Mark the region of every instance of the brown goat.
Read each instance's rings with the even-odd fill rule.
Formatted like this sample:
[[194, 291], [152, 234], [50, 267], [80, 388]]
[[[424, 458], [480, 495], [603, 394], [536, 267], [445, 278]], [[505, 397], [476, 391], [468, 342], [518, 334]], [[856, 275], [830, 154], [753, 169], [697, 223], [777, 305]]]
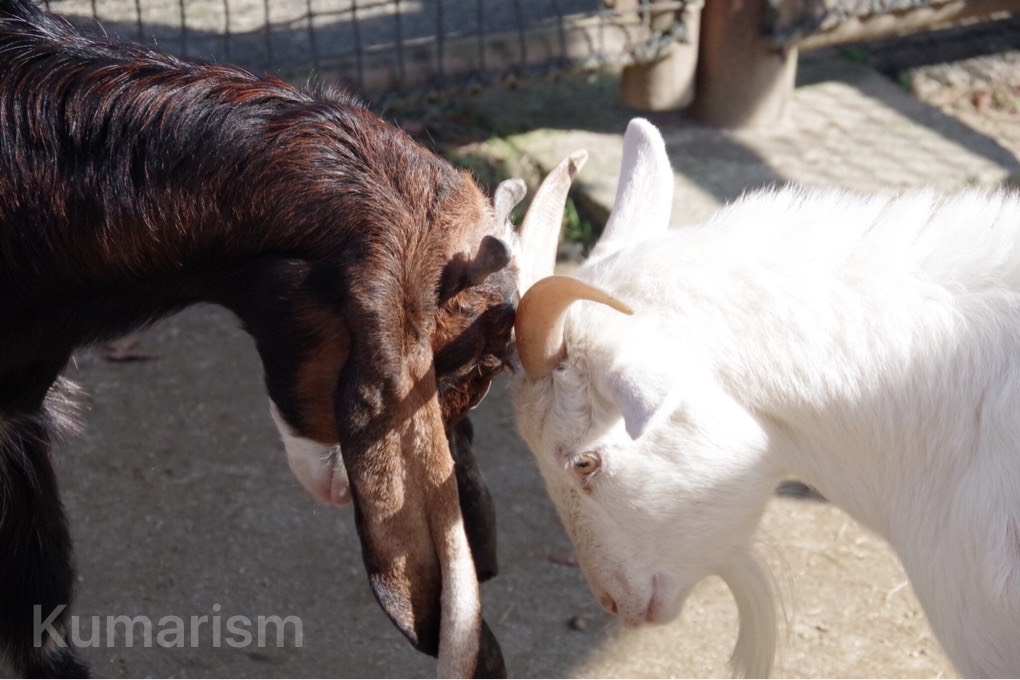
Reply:
[[[0, 0], [0, 365], [0, 649], [15, 673], [52, 676], [88, 674], [73, 651], [52, 638], [33, 644], [33, 610], [50, 613], [71, 600], [73, 569], [67, 524], [59, 500], [49, 450], [67, 409], [66, 384], [57, 377], [76, 347], [122, 333], [200, 301], [216, 302], [234, 311], [257, 343], [274, 416], [287, 446], [291, 468], [308, 490], [329, 503], [352, 501], [370, 583], [382, 607], [418, 650], [438, 656], [440, 674], [504, 674], [502, 653], [481, 617], [475, 564], [482, 576], [493, 574], [491, 504], [471, 459], [469, 423], [455, 429], [505, 363], [517, 297], [516, 270], [509, 264], [513, 233], [506, 218], [522, 191], [515, 185], [498, 189], [495, 211], [466, 173], [455, 170], [343, 94], [314, 94], [231, 68], [184, 61], [134, 45], [83, 33], [24, 0]], [[481, 508], [468, 547], [457, 484], [466, 507]], [[456, 442], [457, 475], [446, 431]], [[66, 608], [52, 629], [64, 630]]]

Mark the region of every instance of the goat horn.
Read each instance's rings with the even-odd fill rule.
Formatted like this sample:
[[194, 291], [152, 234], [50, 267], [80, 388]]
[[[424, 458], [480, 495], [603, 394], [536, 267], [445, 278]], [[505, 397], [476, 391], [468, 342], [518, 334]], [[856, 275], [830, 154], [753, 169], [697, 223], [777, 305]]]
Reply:
[[563, 338], [564, 324], [567, 310], [572, 303], [581, 300], [598, 302], [625, 314], [633, 314], [633, 310], [605, 291], [573, 277], [555, 275], [541, 279], [529, 288], [520, 301], [516, 314], [515, 329], [517, 348], [521, 363], [528, 378], [536, 380], [549, 375], [566, 354]]
[[521, 287], [522, 291], [538, 278], [552, 273], [555, 265], [555, 256], [565, 204], [571, 183], [586, 162], [588, 155], [586, 151], [580, 150], [571, 154], [559, 163], [545, 178], [536, 193], [520, 227], [522, 269], [527, 269], [527, 273], [522, 273]]

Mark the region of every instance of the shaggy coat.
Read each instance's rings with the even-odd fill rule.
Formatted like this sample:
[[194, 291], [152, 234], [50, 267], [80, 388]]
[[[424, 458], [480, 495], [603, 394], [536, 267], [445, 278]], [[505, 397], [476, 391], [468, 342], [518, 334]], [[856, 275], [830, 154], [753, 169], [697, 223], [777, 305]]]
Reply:
[[[70, 601], [73, 578], [67, 525], [59, 503], [49, 450], [67, 401], [58, 375], [76, 347], [113, 337], [199, 301], [218, 303], [235, 312], [254, 339], [265, 369], [265, 383], [285, 441], [316, 455], [300, 464], [321, 465], [329, 501], [353, 498], [368, 576], [380, 603], [420, 651], [440, 655], [442, 673], [500, 673], [502, 662], [494, 639], [481, 622], [474, 569], [464, 536], [453, 461], [444, 431], [459, 422], [503, 366], [516, 304], [516, 282], [499, 239], [513, 238], [507, 224], [470, 179], [343, 94], [309, 93], [232, 68], [184, 61], [130, 44], [86, 34], [24, 0], [1, 0], [0, 7], [0, 417], [0, 648], [16, 673], [56, 675], [83, 671], [70, 650], [31, 644], [33, 605], [47, 612]], [[463, 492], [485, 505], [484, 487], [468, 483]], [[489, 576], [496, 569], [489, 553], [479, 568]], [[457, 454], [466, 461], [471, 455], [464, 433]]]

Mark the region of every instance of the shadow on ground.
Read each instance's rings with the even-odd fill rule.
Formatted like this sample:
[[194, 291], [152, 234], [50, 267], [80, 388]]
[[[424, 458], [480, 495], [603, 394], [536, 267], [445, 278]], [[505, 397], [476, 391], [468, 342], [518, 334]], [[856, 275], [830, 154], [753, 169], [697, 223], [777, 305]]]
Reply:
[[[88, 390], [87, 437], [62, 444], [57, 457], [65, 504], [72, 523], [80, 575], [75, 607], [80, 640], [99, 645], [85, 650], [97, 676], [130, 677], [161, 676], [434, 677], [434, 661], [413, 651], [376, 605], [364, 574], [352, 511], [318, 507], [292, 477], [268, 411], [258, 358], [250, 341], [230, 314], [215, 307], [196, 307], [143, 333], [137, 351], [156, 357], [146, 361], [109, 363], [100, 348], [79, 353], [67, 374]], [[486, 616], [500, 639], [513, 675], [554, 677], [568, 675], [575, 659], [583, 657], [609, 619], [591, 598], [577, 569], [549, 560], [571, 552], [526, 451], [514, 435], [503, 382], [494, 386], [489, 398], [475, 413], [477, 455], [493, 492], [498, 513], [502, 574], [484, 587]], [[105, 628], [111, 616], [146, 617], [153, 623], [151, 648], [146, 648], [142, 623], [134, 624], [130, 648], [123, 623], [111, 639]], [[296, 624], [283, 625], [283, 647], [277, 647], [277, 625], [265, 625], [265, 645], [259, 646], [257, 617], [300, 618], [302, 642], [296, 646]], [[177, 624], [162, 617], [179, 617], [187, 629], [180, 648], [170, 631]], [[251, 643], [227, 629], [227, 618], [238, 617], [235, 628], [248, 630]], [[585, 632], [568, 627], [572, 617], [583, 617], [591, 628]], [[208, 617], [192, 635], [192, 617]], [[101, 617], [94, 635], [91, 616]]]

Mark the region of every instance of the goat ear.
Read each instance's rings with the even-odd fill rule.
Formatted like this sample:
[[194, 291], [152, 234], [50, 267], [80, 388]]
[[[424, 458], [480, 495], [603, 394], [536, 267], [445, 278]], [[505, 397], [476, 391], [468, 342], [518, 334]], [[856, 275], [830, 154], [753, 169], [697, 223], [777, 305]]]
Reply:
[[466, 281], [469, 286], [481, 285], [489, 275], [505, 268], [509, 263], [511, 258], [508, 246], [501, 240], [491, 235], [485, 235], [481, 241], [478, 252], [468, 267], [466, 275]]
[[629, 341], [621, 345], [622, 349], [616, 355], [609, 369], [606, 383], [608, 395], [622, 416], [627, 433], [633, 440], [637, 440], [653, 427], [667, 418], [679, 405], [681, 379], [677, 372], [663, 365], [662, 357], [670, 356], [669, 348], [662, 342], [646, 337], [639, 339], [640, 332], [632, 332]]
[[[438, 657], [440, 677], [506, 672], [498, 644], [482, 619], [478, 584], [459, 503], [454, 463], [445, 435], [434, 373], [431, 369], [384, 379], [372, 369], [372, 356], [379, 348], [359, 348], [343, 368], [337, 395], [337, 424], [342, 456], [349, 476], [363, 558], [374, 595], [394, 623], [419, 651]], [[394, 384], [403, 386], [402, 394], [384, 394], [379, 385]]]
[[636, 440], [652, 427], [670, 415], [679, 403], [674, 395], [679, 391], [666, 375], [623, 368], [611, 373], [609, 383], [610, 396], [623, 417], [626, 430], [631, 439]]
[[512, 211], [525, 197], [527, 190], [526, 184], [522, 178], [512, 178], [500, 182], [495, 191], [493, 201], [497, 227], [501, 227], [510, 219]]
[[614, 206], [601, 237], [590, 255], [592, 259], [604, 256], [619, 248], [624, 243], [652, 236], [668, 230], [673, 195], [674, 177], [663, 139], [657, 128], [645, 119], [635, 118], [629, 122], [624, 138], [623, 159]]

